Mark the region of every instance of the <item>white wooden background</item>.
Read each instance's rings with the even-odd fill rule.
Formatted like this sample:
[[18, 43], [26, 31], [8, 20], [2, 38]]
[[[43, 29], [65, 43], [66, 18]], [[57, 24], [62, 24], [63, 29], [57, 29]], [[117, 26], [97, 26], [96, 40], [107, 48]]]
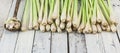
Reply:
[[[16, 0], [0, 0], [0, 53], [120, 53], [120, 1], [118, 0], [112, 0], [111, 6], [112, 4], [115, 15], [116, 13], [115, 19], [116, 17], [119, 23], [118, 26], [118, 31], [116, 33], [104, 32], [96, 34], [79, 34], [74, 32], [72, 33], [66, 33], [68, 32], [60, 33], [55, 33], [47, 32], [43, 33], [39, 31], [33, 31], [35, 30], [23, 32], [12, 32], [8, 31], [3, 28], [3, 24], [6, 19], [13, 16], [15, 5], [16, 4]], [[20, 5], [19, 11], [17, 16], [20, 20], [22, 17], [22, 16], [24, 9], [25, 4], [25, 0], [22, 0], [20, 4]]]

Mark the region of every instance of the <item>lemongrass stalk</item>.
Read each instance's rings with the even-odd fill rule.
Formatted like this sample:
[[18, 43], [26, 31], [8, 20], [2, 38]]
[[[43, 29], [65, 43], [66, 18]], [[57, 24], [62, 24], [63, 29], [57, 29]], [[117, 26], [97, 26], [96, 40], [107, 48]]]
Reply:
[[32, 13], [33, 11], [33, 29], [38, 30], [38, 27], [39, 25], [37, 21], [38, 19], [37, 14], [37, 10], [36, 1], [34, 0], [32, 0], [33, 4], [32, 8], [33, 7], [32, 11], [33, 9]]
[[92, 29], [90, 23], [90, 16], [88, 16], [92, 14], [88, 14], [89, 7], [88, 9], [87, 5], [88, 7], [88, 0], [85, 0], [86, 11], [85, 15], [86, 13], [87, 22], [85, 28], [83, 32], [86, 33], [91, 33], [92, 31]]
[[52, 19], [55, 19], [59, 17], [59, 2], [61, 1], [57, 0], [56, 0], [54, 8], [52, 15]]
[[101, 26], [98, 24], [96, 24], [97, 30], [97, 32], [100, 32], [98, 33], [102, 32]]
[[96, 24], [96, 18], [97, 20], [96, 16], [96, 12], [97, 4], [97, 0], [95, 0], [91, 2], [94, 2], [93, 10], [93, 14], [91, 18], [91, 22], [92, 24]]
[[69, 0], [68, 3], [67, 15], [67, 20], [65, 21], [70, 22], [71, 20], [70, 12], [71, 10], [71, 6], [72, 0]]
[[56, 2], [58, 3], [58, 13], [57, 14], [58, 18], [57, 16], [55, 22], [56, 26], [59, 26], [60, 24], [60, 14], [59, 16], [60, 12], [60, 1]]
[[108, 12], [107, 14], [107, 10], [108, 10], [110, 9], [106, 9], [104, 5], [103, 4], [105, 3], [100, 0], [98, 1], [100, 2], [98, 2], [102, 10], [103, 14], [105, 17], [105, 18], [110, 25], [111, 23], [111, 22]]
[[36, 0], [37, 10], [38, 15], [40, 11], [40, 0]]
[[32, 8], [33, 10], [32, 5], [32, 0], [30, 0], [30, 15], [29, 20], [29, 24], [28, 28], [31, 30], [33, 26], [33, 22], [32, 24], [33, 21], [33, 18], [32, 13], [33, 15]]
[[82, 3], [79, 11], [79, 13], [77, 21], [77, 25], [78, 27], [76, 28], [79, 28], [81, 23], [82, 17], [82, 13], [83, 5]]
[[107, 21], [102, 13], [102, 11], [98, 5], [98, 9], [100, 14], [99, 14], [102, 20], [101, 25], [102, 23], [103, 27], [109, 26], [108, 25]]
[[72, 24], [73, 22], [73, 27], [76, 28], [80, 27], [79, 26], [77, 23], [79, 22], [77, 21], [78, 19], [78, 12], [77, 14], [78, 10], [77, 12], [78, 8], [77, 10], [78, 6], [77, 8], [78, 4], [78, 0], [74, 0], [74, 9], [73, 16], [73, 20]]
[[60, 28], [63, 29], [65, 28], [65, 23], [63, 22], [60, 23]]
[[48, 15], [48, 2], [49, 1], [45, 0], [45, 4], [44, 15], [42, 22], [43, 25], [47, 25], [47, 21]]
[[84, 0], [83, 0], [81, 2], [83, 5], [82, 9], [83, 7], [82, 12], [82, 18], [81, 23], [78, 29], [78, 32], [81, 33], [85, 27], [86, 23], [86, 17], [85, 10], [85, 6], [84, 2], [85, 4]]
[[83, 12], [82, 16], [82, 20], [80, 25], [78, 29], [78, 32], [81, 33], [85, 27], [86, 23], [86, 19], [85, 10], [83, 6], [83, 10], [82, 14]]
[[97, 23], [101, 23], [102, 21], [102, 13], [99, 8], [99, 4], [97, 2]]
[[68, 0], [65, 0], [62, 11], [61, 16], [61, 22], [65, 22], [66, 21], [67, 13], [67, 8]]
[[30, 0], [26, 0], [26, 2], [24, 12], [23, 16], [22, 21], [21, 31], [25, 31], [28, 29], [27, 25], [28, 27], [27, 23], [28, 25], [28, 19], [29, 15], [28, 17], [29, 13], [29, 5], [30, 1], [29, 3]]
[[52, 24], [53, 23], [52, 16], [53, 11], [54, 7], [55, 3], [54, 5], [55, 1], [56, 0], [49, 0], [49, 4], [50, 8], [48, 20], [48, 24]]
[[40, 24], [40, 30], [41, 32], [45, 32], [46, 31], [45, 27], [47, 26]]
[[16, 18], [12, 17], [11, 19], [7, 20], [5, 24], [4, 23], [4, 28], [7, 30], [12, 31], [16, 31], [20, 30], [21, 24], [21, 22]]
[[112, 2], [109, 0], [107, 0], [110, 12], [110, 17], [112, 24], [118, 25], [116, 24], [118, 24], [116, 20], [117, 20], [115, 17], [115, 15], [112, 8], [110, 4]]
[[93, 34], [97, 33], [97, 29], [96, 25], [93, 25], [92, 23], [92, 28], [93, 32], [91, 33], [95, 33]]
[[21, 0], [17, 0], [15, 6], [16, 4], [14, 12], [13, 17], [7, 19], [5, 23], [4, 24], [4, 28], [7, 30], [12, 31], [16, 31], [20, 30], [21, 25], [21, 21], [17, 19], [17, 15], [19, 7]]
[[41, 4], [40, 2], [41, 6], [40, 7], [39, 16], [38, 23], [41, 24], [43, 17], [44, 5], [44, 0], [40, 0]]
[[[74, 5], [73, 0], [71, 0], [71, 5], [70, 12], [67, 12], [71, 15], [67, 17], [71, 18], [69, 19], [68, 20], [66, 26], [66, 28], [71, 28], [72, 26], [72, 19], [73, 15]], [[70, 2], [70, 1], [69, 0], [69, 2]]]
[[[110, 11], [109, 6], [107, 6], [106, 2], [104, 0], [100, 0], [100, 2], [102, 2], [105, 9], [106, 9], [106, 13], [107, 13], [109, 17], [110, 15]], [[110, 2], [109, 3], [110, 5]]]
[[50, 31], [51, 26], [48, 24], [46, 26], [46, 31]]
[[51, 30], [52, 32], [56, 32], [57, 29], [54, 22], [51, 24]]
[[62, 12], [64, 1], [65, 0], [60, 0], [60, 5], [61, 3], [60, 8]]

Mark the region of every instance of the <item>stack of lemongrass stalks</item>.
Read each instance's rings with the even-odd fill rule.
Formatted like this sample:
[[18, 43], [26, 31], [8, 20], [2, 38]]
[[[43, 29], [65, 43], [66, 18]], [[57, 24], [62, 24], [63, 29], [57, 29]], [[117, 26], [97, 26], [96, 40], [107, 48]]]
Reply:
[[39, 30], [43, 32], [49, 31], [54, 32], [61, 32], [66, 30], [68, 32], [77, 31], [79, 33], [98, 33], [103, 31], [107, 31], [116, 32], [117, 29], [116, 28], [117, 23], [116, 23], [114, 18], [110, 18], [113, 17], [113, 12], [110, 4], [110, 0], [105, 0], [107, 1], [101, 0], [26, 0], [26, 3], [24, 12], [23, 16], [22, 21], [21, 31], [25, 31], [29, 29], [29, 30], [33, 29], [35, 30]]

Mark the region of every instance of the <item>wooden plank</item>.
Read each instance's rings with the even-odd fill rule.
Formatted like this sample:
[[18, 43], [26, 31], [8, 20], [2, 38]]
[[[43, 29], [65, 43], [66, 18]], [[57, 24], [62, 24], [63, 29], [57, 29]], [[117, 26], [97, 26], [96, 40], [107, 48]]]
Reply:
[[[17, 38], [18, 32], [9, 32], [11, 31], [4, 30], [2, 37], [3, 36], [1, 39], [0, 45], [1, 49], [0, 47], [0, 53], [13, 53], [14, 51], [15, 46]], [[16, 0], [14, 0], [9, 14], [8, 17], [14, 16], [13, 15], [13, 13], [15, 8]], [[19, 14], [17, 15], [21, 15], [22, 14], [18, 12]], [[21, 17], [16, 16], [19, 18]], [[19, 9], [20, 11], [20, 8]]]
[[102, 35], [103, 43], [105, 48], [105, 52], [108, 53], [120, 53], [120, 46], [117, 35], [115, 34], [117, 33], [106, 32], [102, 32], [101, 35]]
[[73, 33], [69, 33], [69, 38], [68, 36], [69, 40], [69, 52], [72, 53], [86, 53], [87, 52], [86, 49], [85, 36], [83, 34]]
[[[1, 40], [4, 28], [4, 22], [7, 18], [9, 16], [13, 16], [12, 12], [8, 12], [11, 11], [13, 11], [15, 6], [15, 2], [12, 2], [15, 0], [8, 0], [10, 1], [5, 0], [1, 0], [0, 3], [0, 38]], [[11, 14], [10, 15], [10, 13], [11, 13]]]
[[[119, 49], [120, 51], [120, 46], [118, 38], [116, 33], [108, 32], [102, 32], [101, 34], [103, 39], [103, 43], [105, 48], [105, 52], [108, 53], [120, 53]], [[113, 14], [115, 12], [114, 7], [118, 4], [117, 1], [119, 0], [111, 0], [111, 5], [113, 9]], [[114, 3], [115, 6], [113, 6]]]
[[[32, 50], [34, 37], [35, 33], [34, 35], [35, 31], [33, 30], [28, 30], [30, 31], [20, 32], [19, 32], [17, 41], [15, 49], [15, 51], [13, 52], [18, 53], [32, 53]], [[23, 10], [24, 12], [24, 7], [22, 7], [25, 6], [25, 0], [21, 0], [21, 3], [24, 5], [22, 6], [21, 7]], [[22, 19], [22, 14], [21, 17]], [[23, 12], [22, 13], [23, 15]]]
[[87, 53], [106, 53], [104, 49], [104, 47], [101, 36], [99, 35], [101, 34], [85, 34], [86, 44], [87, 49]]
[[6, 19], [7, 19], [9, 12], [14, 0], [8, 0], [10, 1], [6, 0], [0, 0], [0, 28], [3, 28], [3, 24]]
[[61, 33], [52, 33], [52, 42], [51, 49], [51, 53], [68, 53], [67, 40], [67, 33], [65, 32]]
[[36, 31], [34, 43], [33, 52], [31, 53], [50, 53], [50, 45], [51, 37], [51, 33], [49, 32], [45, 32], [45, 33], [38, 31]]
[[18, 39], [16, 44], [15, 53], [32, 53], [31, 50], [32, 52], [32, 48], [34, 37], [34, 31], [33, 30], [31, 31], [19, 32], [19, 34]]

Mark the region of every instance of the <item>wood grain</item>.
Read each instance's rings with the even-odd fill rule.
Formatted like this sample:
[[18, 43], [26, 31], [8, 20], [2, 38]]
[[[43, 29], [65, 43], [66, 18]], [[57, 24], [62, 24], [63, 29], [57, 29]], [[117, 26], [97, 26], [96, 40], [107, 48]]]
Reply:
[[68, 36], [69, 40], [69, 44], [68, 42], [69, 46], [69, 53], [87, 53], [86, 45], [85, 40], [85, 36], [82, 34], [75, 33], [73, 32], [74, 33], [69, 33], [69, 38]]
[[51, 33], [49, 32], [45, 32], [45, 33], [38, 31], [36, 31], [34, 43], [33, 47], [34, 45], [33, 49], [33, 53], [50, 53], [50, 45], [51, 37]]
[[68, 53], [67, 40], [67, 33], [65, 32], [61, 33], [52, 33], [52, 42], [51, 49], [51, 53]]

